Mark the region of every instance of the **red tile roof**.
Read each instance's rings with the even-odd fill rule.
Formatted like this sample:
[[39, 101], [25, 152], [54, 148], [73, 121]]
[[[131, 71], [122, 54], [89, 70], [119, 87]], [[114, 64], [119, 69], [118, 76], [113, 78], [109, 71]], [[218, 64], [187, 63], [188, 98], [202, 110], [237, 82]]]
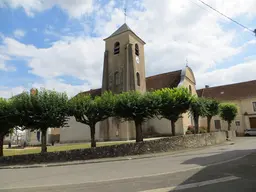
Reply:
[[152, 76], [146, 78], [146, 87], [148, 91], [153, 90], [164, 88], [170, 87], [169, 88], [177, 87], [181, 79], [181, 70], [177, 70], [179, 71], [176, 71], [160, 74]]
[[205, 88], [197, 90], [197, 93], [199, 97], [213, 98], [214, 99], [227, 101], [228, 100], [233, 100], [246, 98], [254, 96], [256, 96], [256, 80], [252, 80], [254, 81], [250, 81], [233, 84], [226, 85], [213, 87]]

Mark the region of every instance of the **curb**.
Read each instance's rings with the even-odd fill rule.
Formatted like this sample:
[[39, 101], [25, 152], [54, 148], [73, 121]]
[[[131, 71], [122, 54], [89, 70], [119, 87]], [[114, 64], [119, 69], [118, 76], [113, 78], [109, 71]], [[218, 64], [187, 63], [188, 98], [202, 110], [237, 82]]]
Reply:
[[218, 146], [233, 145], [236, 143], [231, 141], [226, 141], [226, 142], [214, 145], [212, 145], [196, 148], [189, 148], [181, 150], [171, 151], [156, 153], [140, 155], [129, 156], [123, 157], [101, 158], [103, 159], [86, 160], [76, 161], [58, 163], [35, 164], [29, 165], [22, 165], [4, 166], [0, 166], [0, 170], [3, 169], [17, 169], [36, 168], [54, 167], [65, 166], [77, 165], [88, 164], [103, 163], [110, 162], [114, 162], [131, 160], [144, 159], [158, 157], [163, 157], [165, 156], [178, 154], [186, 152], [194, 151], [195, 149], [198, 150], [204, 150], [202, 149]]

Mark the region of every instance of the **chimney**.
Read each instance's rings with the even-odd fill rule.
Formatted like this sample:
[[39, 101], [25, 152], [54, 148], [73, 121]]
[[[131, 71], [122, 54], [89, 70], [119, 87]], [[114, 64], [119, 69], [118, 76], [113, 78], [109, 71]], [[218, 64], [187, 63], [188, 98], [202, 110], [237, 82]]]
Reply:
[[209, 88], [209, 85], [205, 85], [205, 88]]

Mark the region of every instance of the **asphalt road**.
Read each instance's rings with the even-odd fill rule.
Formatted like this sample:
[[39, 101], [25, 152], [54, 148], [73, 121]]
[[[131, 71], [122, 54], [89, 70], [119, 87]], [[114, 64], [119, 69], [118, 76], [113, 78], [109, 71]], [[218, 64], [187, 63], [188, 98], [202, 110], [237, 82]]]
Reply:
[[7, 169], [0, 170], [0, 192], [4, 191], [9, 192], [60, 192], [85, 192], [98, 192], [102, 191], [107, 192], [119, 191], [126, 192], [164, 192], [176, 190], [184, 192], [201, 192], [205, 191], [209, 192], [222, 191], [228, 192], [245, 191], [256, 191], [256, 137], [249, 137], [247, 138], [238, 138], [233, 145], [225, 145], [209, 147], [202, 149], [196, 149], [181, 153], [152, 158], [110, 162], [89, 164], [68, 166], [39, 168], [15, 169]]

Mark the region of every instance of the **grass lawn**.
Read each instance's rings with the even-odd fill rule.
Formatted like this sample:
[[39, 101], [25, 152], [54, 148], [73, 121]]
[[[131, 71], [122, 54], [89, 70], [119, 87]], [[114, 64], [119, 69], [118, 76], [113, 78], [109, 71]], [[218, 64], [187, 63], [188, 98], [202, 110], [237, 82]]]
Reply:
[[[63, 151], [75, 149], [79, 149], [90, 148], [90, 143], [80, 143], [78, 144], [67, 144], [51, 146], [48, 146], [47, 149], [48, 152]], [[29, 154], [40, 153], [41, 149], [40, 147], [28, 147], [24, 149], [4, 149], [4, 156], [11, 156], [16, 155]], [[99, 142], [97, 143], [97, 147], [101, 146], [116, 145], [126, 143], [128, 143], [128, 141], [119, 141], [117, 142]], [[131, 142], [130, 140], [129, 142]]]

